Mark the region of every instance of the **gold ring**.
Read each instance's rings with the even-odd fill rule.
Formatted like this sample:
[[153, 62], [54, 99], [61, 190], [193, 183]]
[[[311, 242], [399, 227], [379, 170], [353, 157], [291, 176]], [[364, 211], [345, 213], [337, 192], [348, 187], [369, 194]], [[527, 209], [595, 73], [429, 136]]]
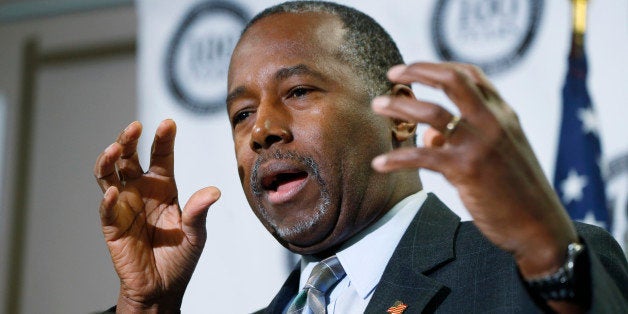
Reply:
[[447, 124], [443, 133], [443, 135], [446, 137], [444, 138], [449, 138], [455, 131], [459, 124], [461, 120], [461, 117], [457, 115], [454, 115], [450, 121]]

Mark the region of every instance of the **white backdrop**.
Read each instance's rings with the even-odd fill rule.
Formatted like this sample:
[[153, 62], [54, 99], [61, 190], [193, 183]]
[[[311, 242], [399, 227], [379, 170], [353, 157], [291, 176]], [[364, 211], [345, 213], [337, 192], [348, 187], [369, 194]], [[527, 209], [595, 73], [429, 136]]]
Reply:
[[[139, 85], [139, 120], [145, 124], [145, 137], [141, 145], [142, 156], [146, 158], [156, 125], [164, 118], [174, 118], [178, 125], [176, 152], [176, 174], [183, 203], [195, 190], [208, 185], [216, 185], [223, 191], [222, 199], [211, 209], [208, 217], [209, 241], [184, 299], [183, 312], [200, 314], [208, 309], [228, 309], [232, 312], [250, 312], [267, 304], [283, 282], [291, 263], [285, 250], [277, 245], [251, 213], [239, 185], [228, 120], [224, 110], [216, 109], [224, 104], [226, 89], [225, 75], [229, 52], [242, 26], [242, 20], [277, 2], [268, 0], [252, 1], [138, 0], [140, 22]], [[432, 37], [434, 11], [438, 4], [450, 4], [442, 17], [451, 48], [467, 56], [483, 56], [488, 61], [504, 57], [506, 66], [489, 75], [502, 95], [515, 109], [548, 177], [553, 178], [561, 105], [561, 90], [565, 77], [571, 25], [570, 1], [535, 1], [531, 0], [493, 1], [468, 0], [452, 1], [353, 0], [339, 2], [351, 5], [371, 15], [385, 27], [397, 42], [407, 62], [439, 59]], [[599, 115], [603, 149], [607, 161], [616, 160], [610, 170], [609, 195], [615, 202], [616, 229], [614, 235], [619, 239], [624, 238], [628, 188], [628, 164], [617, 161], [628, 156], [628, 131], [626, 103], [628, 98], [628, 61], [628, 0], [599, 0], [591, 2], [586, 46], [589, 59], [589, 91]], [[434, 191], [464, 219], [469, 219], [455, 192], [439, 175], [422, 171], [421, 176], [427, 190]], [[527, 50], [517, 57], [509, 48], [520, 41], [534, 3], [542, 4], [538, 24]], [[479, 33], [456, 34], [456, 24], [485, 23], [504, 28], [498, 33], [482, 33], [482, 24]], [[481, 4], [494, 2], [512, 5], [505, 13], [520, 12], [515, 18], [504, 19], [485, 17], [496, 13]], [[415, 86], [418, 97], [436, 101], [454, 110], [442, 94], [420, 86]], [[173, 79], [168, 80], [168, 68]]]

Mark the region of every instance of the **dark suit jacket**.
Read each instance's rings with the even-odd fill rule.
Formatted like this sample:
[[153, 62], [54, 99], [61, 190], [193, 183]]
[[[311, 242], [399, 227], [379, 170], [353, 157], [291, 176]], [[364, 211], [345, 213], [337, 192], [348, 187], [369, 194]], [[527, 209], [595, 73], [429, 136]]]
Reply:
[[[431, 193], [404, 235], [390, 260], [367, 308], [365, 313], [385, 313], [397, 300], [409, 305], [404, 313], [436, 312], [447, 313], [532, 313], [544, 311], [542, 302], [537, 303], [526, 289], [512, 256], [496, 247], [485, 238], [472, 222], [463, 222]], [[577, 223], [577, 231], [587, 247], [586, 256], [589, 265], [592, 296], [591, 313], [628, 313], [628, 268], [624, 254], [614, 239], [600, 228]], [[298, 267], [289, 277], [277, 295], [263, 313], [281, 313], [293, 296], [297, 293], [300, 275]]]

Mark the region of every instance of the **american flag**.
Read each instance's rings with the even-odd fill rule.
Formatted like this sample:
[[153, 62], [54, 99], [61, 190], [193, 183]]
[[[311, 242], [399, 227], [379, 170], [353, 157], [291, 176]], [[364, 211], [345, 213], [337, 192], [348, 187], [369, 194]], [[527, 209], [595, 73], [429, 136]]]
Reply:
[[408, 306], [402, 302], [400, 301], [396, 301], [393, 306], [388, 309], [387, 312], [387, 313], [394, 314], [401, 314], [406, 310]]
[[562, 109], [562, 118], [559, 143], [554, 181], [554, 186], [570, 216], [574, 219], [603, 227], [610, 231], [612, 226], [607, 207], [605, 192], [605, 184], [602, 169], [603, 163], [598, 120], [590, 97], [587, 90], [587, 61], [583, 44], [573, 43], [568, 62], [568, 71], [562, 93], [563, 100]]

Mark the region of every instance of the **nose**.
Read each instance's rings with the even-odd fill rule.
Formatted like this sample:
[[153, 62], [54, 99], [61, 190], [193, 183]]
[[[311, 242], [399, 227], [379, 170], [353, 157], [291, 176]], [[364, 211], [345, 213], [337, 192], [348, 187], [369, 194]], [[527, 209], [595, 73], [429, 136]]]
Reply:
[[253, 127], [251, 136], [250, 145], [251, 149], [257, 152], [262, 149], [269, 149], [273, 144], [280, 143], [287, 143], [292, 141], [293, 137], [289, 127], [290, 118], [286, 110], [281, 108], [281, 105], [267, 104], [261, 104], [256, 111], [257, 118]]

